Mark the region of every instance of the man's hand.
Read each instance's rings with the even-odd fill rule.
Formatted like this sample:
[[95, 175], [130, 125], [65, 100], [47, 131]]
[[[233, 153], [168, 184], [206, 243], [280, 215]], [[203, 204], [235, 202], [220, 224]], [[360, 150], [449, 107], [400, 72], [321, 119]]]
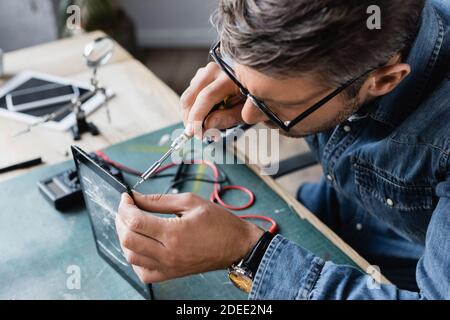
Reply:
[[[264, 231], [255, 225], [243, 220], [222, 208], [193, 194], [189, 193], [174, 195], [142, 195], [135, 193], [135, 203], [128, 194], [123, 194], [116, 219], [116, 225], [121, 245], [128, 262], [132, 265], [140, 280], [146, 283], [153, 283], [192, 274], [226, 268], [243, 258], [262, 235]], [[168, 214], [176, 214], [177, 217], [160, 218], [148, 212]]]
[[[227, 129], [243, 122], [241, 114], [243, 104], [238, 88], [235, 84], [220, 68], [216, 63], [210, 62], [207, 66], [199, 69], [194, 77], [191, 81], [189, 86], [182, 95], [180, 102], [183, 113], [183, 120], [187, 131], [192, 134], [197, 133], [202, 131], [201, 125], [205, 119], [204, 127], [207, 128]], [[232, 104], [237, 103], [234, 107], [229, 109], [216, 111], [208, 116], [209, 113], [214, 106], [224, 100], [227, 96], [233, 99]]]

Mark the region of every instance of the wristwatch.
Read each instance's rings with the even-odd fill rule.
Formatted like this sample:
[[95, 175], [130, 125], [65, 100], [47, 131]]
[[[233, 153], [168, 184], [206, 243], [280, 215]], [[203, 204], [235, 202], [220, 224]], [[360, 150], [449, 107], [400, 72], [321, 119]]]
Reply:
[[250, 293], [252, 286], [254, 277], [258, 269], [260, 263], [264, 255], [266, 250], [274, 236], [271, 232], [266, 231], [261, 237], [255, 245], [245, 257], [241, 261], [237, 263], [228, 268], [228, 275], [231, 282], [238, 288], [247, 293]]

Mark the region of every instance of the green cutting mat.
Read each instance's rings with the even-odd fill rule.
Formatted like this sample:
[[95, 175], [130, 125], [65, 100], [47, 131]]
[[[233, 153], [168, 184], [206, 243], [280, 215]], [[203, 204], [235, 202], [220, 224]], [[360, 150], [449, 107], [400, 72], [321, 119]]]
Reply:
[[[52, 208], [41, 195], [37, 188], [37, 182], [72, 166], [73, 162], [69, 161], [64, 163], [39, 169], [0, 184], [0, 268], [0, 299], [141, 299], [140, 295], [105, 262], [97, 255], [87, 213], [83, 208], [75, 209], [68, 213], [62, 214]], [[249, 213], [264, 214], [273, 218], [278, 222], [281, 234], [318, 255], [335, 263], [356, 266], [354, 262], [309, 223], [301, 218], [273, 191], [256, 175], [244, 165], [220, 165], [229, 177], [231, 183], [245, 186], [253, 190], [256, 197], [254, 205], [250, 208], [236, 213], [241, 214]], [[246, 295], [242, 293], [229, 282], [225, 271], [215, 271], [164, 282], [153, 286], [155, 299], [245, 299]], [[141, 136], [107, 148], [104, 152], [113, 159], [136, 169], [143, 170], [163, 153], [168, 148], [168, 144], [160, 146], [162, 136], [172, 133], [176, 126]], [[183, 185], [183, 191], [192, 191], [208, 199], [213, 186], [207, 183], [193, 182]], [[162, 178], [143, 186], [142, 192], [164, 192], [169, 178]], [[246, 202], [240, 193], [231, 191], [223, 196], [225, 201], [234, 204]], [[79, 270], [81, 275], [80, 289], [70, 287], [71, 276], [68, 272], [73, 268]], [[208, 173], [208, 168], [192, 165], [191, 172]], [[127, 180], [132, 184], [136, 177], [126, 176]]]

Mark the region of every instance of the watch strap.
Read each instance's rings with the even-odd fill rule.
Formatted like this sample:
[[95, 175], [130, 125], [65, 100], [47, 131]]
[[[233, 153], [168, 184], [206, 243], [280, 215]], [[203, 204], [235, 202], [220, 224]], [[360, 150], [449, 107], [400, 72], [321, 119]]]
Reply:
[[254, 277], [257, 271], [261, 261], [264, 255], [274, 236], [271, 232], [266, 231], [260, 238], [249, 253], [244, 257], [242, 261], [242, 265], [248, 269], [252, 273], [252, 277]]

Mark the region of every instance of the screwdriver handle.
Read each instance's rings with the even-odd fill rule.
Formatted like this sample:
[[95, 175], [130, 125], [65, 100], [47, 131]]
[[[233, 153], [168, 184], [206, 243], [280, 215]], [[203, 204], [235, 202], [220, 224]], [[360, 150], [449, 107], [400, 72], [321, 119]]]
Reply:
[[190, 140], [192, 137], [193, 136], [186, 134], [188, 133], [183, 133], [175, 139], [174, 140], [171, 145], [171, 148], [172, 152], [180, 150], [186, 142]]

